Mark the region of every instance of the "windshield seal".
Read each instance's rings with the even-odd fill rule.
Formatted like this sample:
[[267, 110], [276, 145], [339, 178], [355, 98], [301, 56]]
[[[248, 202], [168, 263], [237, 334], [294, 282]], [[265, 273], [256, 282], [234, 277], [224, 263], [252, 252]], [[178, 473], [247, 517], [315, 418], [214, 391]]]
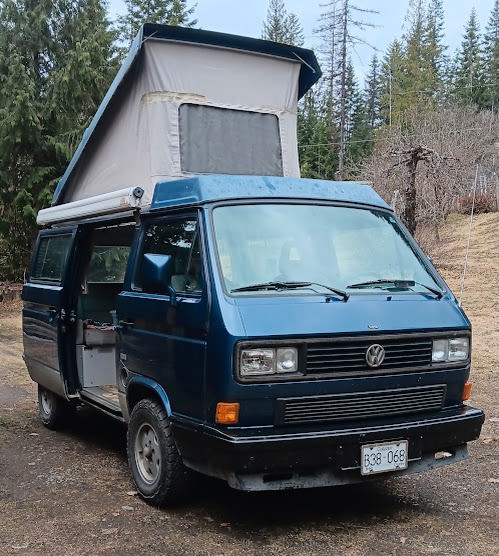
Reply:
[[[428, 274], [441, 291], [443, 298], [449, 292], [448, 287], [431, 263], [429, 259], [404, 225], [391, 209], [380, 206], [360, 203], [353, 203], [346, 201], [333, 201], [299, 198], [263, 198], [246, 199], [228, 199], [206, 204], [205, 211], [208, 218], [208, 226], [210, 233], [211, 252], [224, 294], [230, 298], [275, 298], [279, 297], [300, 298], [319, 297], [323, 298], [336, 297], [328, 288], [321, 292], [311, 291], [309, 287], [303, 289], [295, 288], [291, 290], [252, 291], [244, 292], [233, 291], [227, 286], [223, 271], [213, 213], [217, 208], [259, 205], [281, 205], [316, 206], [346, 208], [357, 210], [374, 211], [393, 218], [404, 240], [422, 267]], [[380, 296], [385, 297], [418, 295], [430, 298], [435, 298], [434, 294], [424, 288], [420, 290], [411, 290], [389, 291], [378, 288], [364, 288], [360, 289], [348, 289], [348, 297]], [[337, 287], [334, 283], [327, 286]], [[337, 298], [340, 302], [344, 300]]]

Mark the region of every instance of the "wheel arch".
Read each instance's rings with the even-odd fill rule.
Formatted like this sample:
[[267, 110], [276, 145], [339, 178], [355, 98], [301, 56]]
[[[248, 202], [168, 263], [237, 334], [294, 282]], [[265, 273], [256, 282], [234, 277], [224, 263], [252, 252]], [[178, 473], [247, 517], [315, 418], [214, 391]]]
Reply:
[[134, 407], [141, 399], [148, 398], [152, 398], [161, 402], [169, 418], [171, 415], [171, 404], [164, 388], [155, 381], [147, 377], [136, 375], [131, 378], [127, 385], [126, 392], [126, 398], [128, 413], [130, 415]]

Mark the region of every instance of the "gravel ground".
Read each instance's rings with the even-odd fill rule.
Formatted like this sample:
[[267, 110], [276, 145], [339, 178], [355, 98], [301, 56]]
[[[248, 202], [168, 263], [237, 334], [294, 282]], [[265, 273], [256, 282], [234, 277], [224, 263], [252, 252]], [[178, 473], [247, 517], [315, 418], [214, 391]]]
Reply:
[[[30, 381], [21, 358], [20, 303], [0, 304], [0, 554], [49, 555], [138, 555], [158, 554], [171, 555], [347, 555], [499, 555], [499, 378], [499, 298], [496, 281], [499, 252], [499, 214], [476, 217], [464, 305], [474, 325], [473, 388], [472, 404], [484, 408], [487, 416], [481, 439], [471, 444], [469, 460], [435, 471], [374, 484], [291, 492], [250, 494], [233, 491], [220, 481], [203, 479], [193, 500], [181, 507], [162, 511], [148, 506], [134, 494], [126, 463], [124, 427], [83, 407], [72, 427], [58, 434], [45, 429], [38, 420], [34, 386]], [[467, 221], [456, 216], [442, 232], [443, 246], [436, 249], [433, 258], [454, 291], [458, 292], [461, 263], [454, 254], [463, 252]]]

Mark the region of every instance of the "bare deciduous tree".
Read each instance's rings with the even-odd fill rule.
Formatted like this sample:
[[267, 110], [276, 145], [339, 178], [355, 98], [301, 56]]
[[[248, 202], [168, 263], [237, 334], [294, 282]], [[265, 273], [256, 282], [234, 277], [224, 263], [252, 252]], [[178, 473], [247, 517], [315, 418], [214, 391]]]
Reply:
[[[469, 194], [473, 185], [477, 164], [480, 165], [480, 176], [497, 175], [499, 168], [499, 117], [489, 112], [478, 112], [470, 108], [457, 108], [437, 110], [427, 109], [410, 109], [404, 124], [384, 128], [379, 134], [373, 154], [366, 162], [361, 173], [361, 178], [372, 182], [375, 188], [387, 201], [396, 204], [395, 209], [413, 234], [419, 225], [431, 225], [436, 232], [447, 216], [456, 206], [458, 199]], [[486, 178], [480, 181], [487, 183]]]

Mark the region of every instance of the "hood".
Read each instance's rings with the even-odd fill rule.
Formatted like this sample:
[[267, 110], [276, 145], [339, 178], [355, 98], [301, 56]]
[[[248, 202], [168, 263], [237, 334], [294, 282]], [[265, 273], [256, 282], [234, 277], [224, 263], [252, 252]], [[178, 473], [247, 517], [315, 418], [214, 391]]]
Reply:
[[470, 329], [470, 323], [452, 296], [446, 296], [439, 300], [425, 294], [411, 294], [393, 296], [375, 295], [352, 295], [347, 302], [332, 300], [327, 303], [325, 299], [316, 296], [304, 297], [234, 298], [246, 337], [341, 335], [371, 333]]

